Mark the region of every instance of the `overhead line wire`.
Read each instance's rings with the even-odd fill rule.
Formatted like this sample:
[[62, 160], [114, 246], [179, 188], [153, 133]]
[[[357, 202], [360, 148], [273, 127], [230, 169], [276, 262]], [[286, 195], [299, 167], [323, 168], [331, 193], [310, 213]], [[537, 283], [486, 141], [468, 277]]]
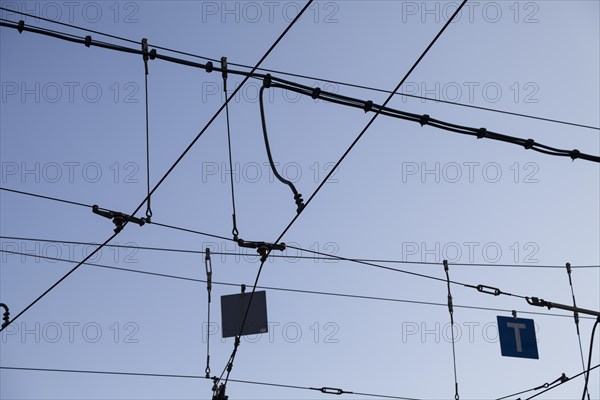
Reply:
[[[312, 257], [308, 259], [319, 259], [319, 257], [327, 259], [338, 260], [359, 263], [368, 263], [378, 263], [401, 264], [427, 265], [440, 266], [439, 262], [416, 261], [384, 259], [350, 258], [303, 248], [287, 244], [286, 247], [292, 249], [317, 255], [318, 257]], [[543, 268], [554, 269], [561, 269], [565, 267], [558, 265], [539, 265], [517, 264], [475, 263], [458, 263], [450, 262], [454, 266], [492, 267], [515, 268], [524, 268], [539, 269]], [[236, 242], [232, 238], [200, 231], [152, 221], [150, 224], [166, 228], [199, 235], [215, 238], [227, 241]], [[14, 192], [18, 194], [85, 207], [91, 208], [92, 205], [23, 191], [0, 187], [0, 191]], [[132, 246], [115, 245], [110, 247], [136, 247], [146, 250], [157, 250], [179, 252], [197, 252], [196, 250], [172, 249]], [[600, 268], [600, 265], [571, 265], [572, 269]], [[1, 237], [20, 240], [54, 241], [47, 239], [36, 239], [17, 237], [3, 236]], [[58, 241], [59, 242], [78, 244], [88, 244], [93, 245], [97, 243]], [[301, 256], [289, 256], [289, 258], [308, 258]], [[252, 254], [238, 253], [240, 255], [259, 256]], [[277, 258], [281, 255], [269, 255]], [[220, 253], [223, 255], [230, 255], [227, 253]], [[232, 256], [237, 253], [231, 253]]]
[[[414, 300], [383, 297], [334, 292], [320, 291], [279, 287], [275, 286], [264, 286], [258, 285], [258, 289], [270, 290], [302, 294], [320, 295], [347, 298], [388, 302], [394, 302], [432, 306], [447, 307], [447, 304], [433, 302]], [[120, 271], [172, 279], [206, 284], [207, 280], [162, 273], [146, 271], [89, 262], [85, 262], [84, 265], [105, 269]], [[25, 257], [36, 258], [75, 264], [77, 261], [56, 257], [47, 256], [2, 249], [0, 249], [0, 253], [24, 256]], [[474, 310], [504, 312], [511, 312], [512, 310], [507, 309], [455, 304], [454, 307]], [[516, 310], [519, 314], [526, 314], [555, 317], [570, 318], [570, 314], [561, 314], [545, 312], [524, 311]], [[216, 281], [211, 282], [216, 285], [239, 287], [240, 283]], [[592, 320], [595, 318], [589, 317], [581, 317], [579, 318]], [[224, 253], [214, 252], [210, 254], [219, 255]]]
[[[195, 375], [171, 374], [143, 373], [108, 371], [86, 370], [66, 369], [44, 368], [20, 367], [14, 367], [0, 366], [0, 369], [8, 370], [23, 371], [48, 372], [77, 373], [89, 374], [130, 376], [149, 377], [177, 378], [192, 379], [215, 379], [203, 376]], [[303, 390], [318, 391], [328, 393], [322, 389], [334, 389], [332, 388], [318, 388], [305, 386], [256, 381], [235, 379], [229, 379], [230, 382], [265, 386], [283, 388]], [[422, 400], [420, 399], [380, 394], [353, 392], [336, 389], [340, 392], [335, 394], [353, 394], [374, 397], [395, 399], [404, 400]]]
[[[423, 126], [428, 125], [440, 129], [460, 134], [474, 136], [480, 139], [484, 138], [514, 144], [543, 154], [564, 157], [569, 157], [574, 160], [579, 159], [600, 163], [600, 156], [583, 153], [576, 149], [571, 150], [559, 149], [541, 144], [532, 139], [525, 139], [502, 134], [482, 128], [475, 128], [453, 124], [432, 118], [425, 114], [420, 116], [416, 114], [407, 113], [399, 110], [395, 110], [376, 105], [369, 101], [356, 100], [346, 104], [339, 99], [346, 97], [320, 90], [321, 94], [313, 98], [320, 98], [348, 106], [358, 107], [358, 103], [363, 104], [363, 108], [367, 109], [366, 104], [370, 103], [369, 109], [377, 106], [369, 111], [388, 116], [419, 123]], [[55, 37], [69, 41], [89, 45], [93, 44], [99, 47], [134, 54], [141, 54], [140, 50], [132, 49], [119, 46], [92, 41], [89, 36], [85, 39], [75, 39], [71, 37], [64, 37], [35, 28], [0, 22], [0, 26], [10, 27], [16, 29], [29, 31]], [[156, 53], [154, 48], [153, 58], [163, 60], [207, 70], [222, 70], [219, 68], [201, 64]], [[256, 68], [248, 72], [230, 70], [229, 73], [242, 75], [246, 77], [233, 93], [234, 96], [237, 92], [250, 77], [266, 77], [255, 73]], [[294, 84], [300, 88], [304, 85]], [[163, 182], [159, 181], [156, 188]], [[298, 92], [306, 95], [308, 94], [300, 91]], [[210, 125], [214, 119], [207, 124]], [[284, 81], [278, 78], [276, 80]], [[294, 89], [290, 87], [285, 89]], [[170, 174], [169, 170], [166, 175]]]
[[[294, 259], [346, 261], [351, 262], [359, 261], [364, 262], [397, 264], [424, 265], [439, 266], [440, 262], [411, 261], [395, 260], [391, 259], [337, 258], [334, 254], [322, 253], [317, 251], [289, 245], [285, 247], [302, 252], [311, 252], [316, 256], [289, 255], [281, 254], [271, 254], [270, 257], [275, 258]], [[137, 249], [142, 250], [180, 253], [205, 254], [205, 251], [186, 249], [122, 244], [111, 244], [104, 246], [111, 248]], [[466, 263], [455, 263], [449, 262], [454, 266], [479, 267], [499, 267], [503, 268], [514, 267], [536, 269], [557, 269], [563, 267], [552, 265], [490, 264]], [[14, 236], [0, 235], [0, 239], [31, 241], [37, 242], [60, 243], [78, 245], [88, 245], [92, 246], [101, 244], [94, 242], [72, 241], [66, 240], [48, 239]], [[204, 232], [196, 231], [164, 224], [154, 223], [156, 225], [184, 231], [200, 235], [231, 241], [234, 241], [229, 238]], [[260, 257], [260, 255], [253, 253], [226, 252], [210, 251], [214, 255], [249, 257]], [[600, 268], [600, 265], [585, 265], [580, 267], [572, 266], [570, 268]]]
[[[564, 125], [600, 131], [600, 127], [543, 117], [527, 114], [514, 112], [452, 101], [432, 98], [400, 92], [394, 95], [452, 105], [485, 111], [508, 115]], [[304, 79], [317, 81], [371, 91], [389, 94], [391, 91], [370, 86], [311, 76], [274, 69], [260, 68], [256, 70]], [[137, 44], [137, 41], [120, 36], [110, 34], [96, 30], [86, 28], [72, 24], [64, 23], [18, 11], [8, 9], [0, 7], [3, 10], [61, 25], [86, 32], [121, 40], [130, 43]], [[167, 47], [151, 44], [154, 48], [174, 53], [213, 62], [219, 62], [218, 59], [200, 55]], [[237, 63], [229, 63], [234, 66], [251, 69], [252, 67], [248, 65]]]

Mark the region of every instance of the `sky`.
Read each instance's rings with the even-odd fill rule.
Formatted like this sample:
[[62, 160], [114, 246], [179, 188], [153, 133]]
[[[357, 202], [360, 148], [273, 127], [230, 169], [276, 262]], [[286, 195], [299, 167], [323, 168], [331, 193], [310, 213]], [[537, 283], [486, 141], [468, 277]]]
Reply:
[[[600, 310], [600, 169], [596, 163], [546, 155], [505, 143], [477, 139], [380, 115], [281, 240], [292, 247], [265, 262], [258, 286], [339, 293], [408, 301], [402, 302], [266, 290], [269, 333], [242, 338], [231, 375], [232, 379], [422, 399], [445, 399], [454, 397], [454, 375], [444, 258], [452, 280], [565, 304], [573, 304], [565, 262], [573, 265], [573, 287], [579, 307]], [[0, 29], [0, 187], [44, 195], [131, 213], [147, 195], [144, 69], [143, 57], [69, 42], [4, 27]], [[600, 4], [596, 1], [470, 1], [400, 88], [406, 94], [586, 125], [593, 129], [396, 95], [389, 107], [536, 141], [546, 145], [600, 155]], [[204, 376], [209, 327], [211, 376], [221, 373], [233, 348], [233, 339], [221, 339], [220, 296], [240, 293], [240, 284], [253, 285], [259, 266], [257, 257], [212, 255], [213, 280], [234, 285], [212, 285], [211, 325], [208, 321], [206, 283], [83, 265], [0, 334], [0, 366]], [[315, 1], [263, 63], [263, 68], [388, 90], [396, 86], [457, 7], [457, 1]], [[456, 368], [461, 399], [494, 399], [583, 371], [573, 313], [534, 307], [514, 296], [492, 296], [453, 284]], [[1, 1], [3, 7], [150, 44], [233, 63], [254, 65], [302, 8], [304, 2], [250, 1], [110, 1], [81, 2]], [[74, 264], [35, 256], [81, 261], [95, 246], [63, 242], [103, 243], [113, 232], [114, 224], [87, 208], [0, 191], [0, 301], [7, 304], [13, 317], [70, 270]], [[265, 112], [271, 148], [279, 170], [307, 200], [373, 115], [273, 88], [265, 90]], [[258, 99], [260, 80], [250, 80], [229, 104], [237, 225], [241, 239], [273, 242], [297, 213], [291, 191], [272, 176], [263, 141]], [[152, 221], [229, 238], [233, 229], [225, 113], [219, 116], [152, 196]], [[154, 186], [224, 102], [222, 74], [151, 59], [148, 74], [150, 181]], [[212, 382], [202, 379], [99, 375], [0, 369], [1, 399], [203, 399], [211, 397]], [[101, 265], [201, 280], [206, 280], [204, 254], [142, 250], [136, 246], [217, 252], [240, 252], [232, 241], [151, 225], [129, 225], [111, 243], [135, 248], [105, 247], [89, 261]], [[501, 354], [496, 317], [512, 315], [535, 320], [539, 359], [506, 358]], [[230, 399], [326, 399], [332, 396], [315, 391], [229, 382], [226, 389]], [[293, 81], [381, 104], [387, 93], [273, 73]], [[349, 258], [405, 261], [377, 264], [442, 279], [434, 280], [342, 260], [310, 259], [311, 251]], [[138, 48], [133, 44], [28, 17], [25, 24]], [[584, 381], [581, 376], [539, 397], [547, 399], [580, 399]], [[593, 319], [580, 316], [582, 351], [587, 359]], [[600, 368], [589, 375], [590, 397], [600, 399]], [[17, 22], [22, 16], [2, 10], [1, 18]], [[243, 78], [229, 75], [229, 94]], [[600, 363], [599, 352], [593, 351], [592, 366]], [[343, 393], [342, 398], [358, 399], [366, 396]]]

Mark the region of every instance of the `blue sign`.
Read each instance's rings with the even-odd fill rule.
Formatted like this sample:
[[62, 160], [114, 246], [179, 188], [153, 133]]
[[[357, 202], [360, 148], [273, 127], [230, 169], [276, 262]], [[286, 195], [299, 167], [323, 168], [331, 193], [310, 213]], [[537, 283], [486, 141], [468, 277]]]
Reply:
[[535, 359], [539, 359], [535, 329], [534, 320], [528, 319], [509, 317], [497, 316], [497, 319], [502, 357], [503, 356]]

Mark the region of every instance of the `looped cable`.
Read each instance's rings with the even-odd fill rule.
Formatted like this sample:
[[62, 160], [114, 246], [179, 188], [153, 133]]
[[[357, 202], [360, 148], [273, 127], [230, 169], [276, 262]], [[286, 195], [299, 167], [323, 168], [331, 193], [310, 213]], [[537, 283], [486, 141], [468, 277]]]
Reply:
[[265, 78], [263, 85], [260, 89], [259, 94], [259, 100], [263, 135], [268, 158], [270, 166], [275, 176], [280, 182], [289, 186], [293, 193], [295, 202], [297, 206], [296, 213], [301, 213], [305, 205], [301, 194], [297, 190], [294, 184], [280, 175], [275, 166], [271, 152], [268, 136], [264, 108], [264, 89], [270, 87], [271, 83], [270, 77], [268, 74]]

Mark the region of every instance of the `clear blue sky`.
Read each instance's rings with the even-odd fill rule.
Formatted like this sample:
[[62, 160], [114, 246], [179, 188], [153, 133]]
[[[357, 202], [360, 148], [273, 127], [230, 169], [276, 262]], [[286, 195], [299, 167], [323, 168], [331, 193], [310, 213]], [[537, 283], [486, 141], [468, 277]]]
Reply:
[[[449, 266], [452, 280], [493, 286], [509, 292], [570, 304], [572, 299], [565, 269], [548, 269], [543, 265], [600, 265], [600, 169], [596, 163], [542, 155], [513, 145], [467, 137], [380, 116], [283, 239], [288, 244], [346, 257], [435, 262], [439, 265], [408, 264], [392, 266], [445, 279], [441, 262], [528, 265], [528, 269], [496, 266]], [[4, 28], [0, 29], [0, 132], [1, 186], [131, 212], [146, 195], [144, 71], [142, 58]], [[457, 21], [450, 26], [401, 89], [406, 93], [600, 127], [600, 10], [598, 1], [470, 2]], [[312, 295], [267, 290], [270, 333], [242, 341], [231, 376], [238, 379], [430, 399], [446, 399], [455, 395], [448, 309], [441, 306]], [[206, 352], [206, 285], [195, 282], [82, 266], [1, 334], [0, 359], [1, 366], [204, 375]], [[264, 63], [263, 67], [392, 90], [453, 12], [458, 2], [414, 1], [322, 1], [315, 2]], [[205, 56], [254, 65], [302, 6], [302, 2], [143, 1], [139, 2], [0, 2], [5, 7], [93, 29]], [[522, 299], [484, 294], [453, 285], [454, 304], [520, 311], [519, 316], [536, 320], [539, 360], [501, 357], [495, 317], [511, 313], [455, 307], [457, 370], [461, 399], [489, 399], [524, 390], [582, 370], [575, 327], [570, 313], [531, 307]], [[280, 170], [307, 199], [370, 118], [364, 112], [271, 89], [265, 108], [272, 149]], [[222, 114], [152, 197], [154, 221], [229, 237], [232, 227], [225, 118]], [[296, 213], [290, 189], [272, 178], [263, 142], [257, 93], [260, 83], [254, 80], [230, 105], [238, 228], [243, 239], [273, 241]], [[221, 75], [156, 60], [149, 64], [151, 182], [155, 184], [223, 102]], [[446, 304], [446, 283], [339, 261], [276, 258], [266, 262], [260, 285]], [[14, 399], [210, 398], [211, 381], [190, 379], [125, 377], [0, 370], [0, 398]], [[1, 236], [103, 243], [114, 225], [85, 208], [0, 192]], [[600, 131], [396, 96], [390, 106], [456, 123], [532, 139], [551, 146], [600, 155]], [[4, 253], [0, 255], [0, 299], [16, 315], [74, 265]], [[203, 255], [104, 248], [94, 263], [204, 280]], [[128, 225], [113, 243], [198, 250], [238, 251], [232, 242], [151, 226]], [[211, 369], [220, 374], [233, 347], [232, 339], [221, 340], [219, 296], [239, 292], [239, 287], [214, 285], [212, 306]], [[89, 246], [1, 239], [1, 249], [80, 261], [90, 250]], [[213, 257], [213, 280], [252, 285], [259, 264], [254, 257]], [[231, 383], [226, 388], [231, 399], [330, 398], [318, 392]], [[600, 310], [600, 268], [579, 268], [572, 275], [578, 306]], [[292, 77], [305, 84], [380, 103], [386, 94]], [[580, 398], [584, 380], [580, 378], [546, 394], [547, 399]], [[581, 338], [586, 359], [593, 320], [581, 318]], [[26, 23], [80, 35], [84, 33], [27, 17]], [[600, 397], [600, 369], [590, 376], [591, 397]], [[17, 14], [1, 11], [1, 18], [19, 21]], [[230, 89], [241, 80], [230, 76]]]

